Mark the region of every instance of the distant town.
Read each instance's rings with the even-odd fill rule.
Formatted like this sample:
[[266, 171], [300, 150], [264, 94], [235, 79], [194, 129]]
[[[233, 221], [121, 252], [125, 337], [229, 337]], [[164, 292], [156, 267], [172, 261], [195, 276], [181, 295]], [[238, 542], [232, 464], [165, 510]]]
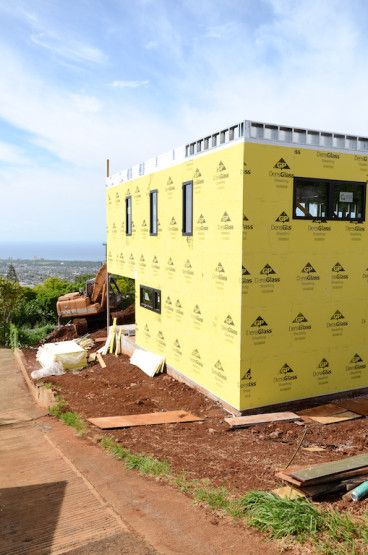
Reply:
[[101, 265], [101, 262], [91, 261], [72, 261], [46, 260], [42, 258], [35, 257], [31, 260], [10, 258], [4, 259], [0, 259], [0, 276], [6, 277], [10, 263], [14, 266], [20, 285], [24, 286], [33, 287], [38, 284], [43, 283], [44, 280], [50, 277], [57, 277], [69, 281], [74, 281], [75, 277], [82, 274], [96, 274]]

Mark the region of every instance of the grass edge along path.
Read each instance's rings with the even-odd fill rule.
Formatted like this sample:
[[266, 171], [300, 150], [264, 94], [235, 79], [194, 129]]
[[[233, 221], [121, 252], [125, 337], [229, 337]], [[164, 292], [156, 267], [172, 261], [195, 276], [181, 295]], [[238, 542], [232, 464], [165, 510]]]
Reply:
[[80, 417], [78, 413], [66, 410], [69, 405], [60, 395], [55, 396], [57, 403], [54, 407], [49, 407], [49, 413], [53, 416], [62, 420], [68, 427], [73, 427], [78, 435], [83, 435], [87, 433], [87, 425], [85, 421]]
[[[184, 470], [180, 475], [175, 475], [167, 460], [161, 461], [152, 455], [136, 454], [125, 448], [111, 437], [102, 436], [100, 443], [101, 447], [123, 462], [128, 470], [137, 470], [143, 475], [151, 475], [162, 478], [193, 497], [195, 503], [202, 503], [213, 510], [230, 516], [235, 520], [244, 519], [247, 525], [263, 532], [266, 540], [283, 540], [289, 544], [296, 543], [311, 547], [314, 553], [320, 553], [326, 555], [357, 555], [368, 553], [368, 517], [367, 512], [359, 519], [347, 513], [342, 514], [336, 511], [318, 510], [314, 504], [303, 498], [281, 498], [274, 493], [261, 491], [251, 491], [240, 497], [230, 492], [224, 487], [216, 488], [211, 486], [209, 480], [187, 480]], [[75, 412], [67, 411], [68, 403], [60, 396], [56, 396], [57, 405], [48, 409], [51, 415], [62, 420], [68, 426], [73, 427], [78, 435], [84, 435], [87, 431], [87, 423]]]
[[203, 503], [212, 509], [229, 515], [235, 520], [245, 519], [247, 525], [255, 528], [266, 534], [266, 539], [286, 540], [290, 544], [294, 542], [311, 547], [314, 553], [322, 553], [326, 555], [359, 555], [368, 552], [368, 514], [358, 519], [346, 513], [342, 514], [336, 511], [318, 510], [314, 504], [303, 498], [290, 499], [282, 498], [270, 492], [258, 491], [251, 491], [240, 497], [236, 497], [223, 487], [217, 488], [211, 487], [208, 480], [187, 480], [184, 472], [175, 476], [167, 460], [160, 461], [151, 455], [134, 455], [111, 437], [103, 436], [100, 443], [102, 448], [108, 451], [116, 458], [125, 462], [126, 468], [138, 470], [141, 474], [159, 476], [166, 479], [170, 483], [176, 485], [180, 491], [189, 493], [197, 503]]

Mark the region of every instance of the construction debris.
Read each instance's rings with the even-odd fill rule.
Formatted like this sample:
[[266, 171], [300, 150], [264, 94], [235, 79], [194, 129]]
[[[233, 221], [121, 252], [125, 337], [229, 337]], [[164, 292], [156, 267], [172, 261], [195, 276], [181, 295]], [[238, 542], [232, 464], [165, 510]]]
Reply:
[[307, 417], [305, 421], [315, 421], [321, 424], [327, 424], [338, 423], [344, 421], [361, 418], [361, 415], [338, 406], [333, 404], [327, 404], [300, 411], [299, 414], [302, 418]]
[[336, 405], [345, 409], [359, 414], [363, 416], [368, 416], [368, 395], [363, 397], [349, 399], [338, 401], [336, 401]]
[[368, 476], [368, 454], [364, 454], [327, 463], [307, 466], [308, 467], [296, 467], [292, 469], [284, 469], [276, 473], [276, 477], [292, 485], [309, 497], [314, 498], [324, 494], [341, 491], [346, 491], [361, 484], [367, 480]]
[[87, 350], [88, 350], [94, 346], [95, 345], [94, 340], [89, 338], [86, 338], [82, 340], [77, 342], [80, 346]]
[[87, 419], [93, 424], [102, 429], [123, 428], [135, 426], [142, 426], [169, 423], [178, 423], [200, 421], [204, 419], [183, 411], [168, 411], [166, 412], [158, 412], [146, 414], [139, 414], [123, 416], [119, 416], [95, 418]]
[[290, 422], [294, 421], [301, 420], [301, 417], [296, 414], [292, 412], [280, 412], [278, 413], [270, 413], [255, 415], [236, 417], [231, 417], [223, 419], [229, 424], [231, 429], [234, 429], [248, 427], [256, 425], [282, 421], [286, 422]]
[[47, 343], [38, 348], [36, 357], [37, 359], [43, 367], [48, 366], [57, 361], [61, 362], [64, 370], [74, 370], [84, 368], [87, 364], [87, 358], [85, 349], [81, 346], [77, 344], [73, 341], [66, 341], [58, 343]]
[[106, 365], [100, 353], [97, 353], [97, 359], [99, 363], [102, 368], [106, 368]]
[[135, 365], [139, 368], [149, 376], [152, 377], [157, 374], [161, 373], [164, 369], [165, 357], [148, 352], [140, 349], [136, 349], [130, 359], [131, 364]]

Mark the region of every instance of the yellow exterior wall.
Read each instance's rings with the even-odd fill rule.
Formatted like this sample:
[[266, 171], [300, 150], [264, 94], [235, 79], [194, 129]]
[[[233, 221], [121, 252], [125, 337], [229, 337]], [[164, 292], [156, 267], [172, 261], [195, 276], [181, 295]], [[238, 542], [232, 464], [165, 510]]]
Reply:
[[[350, 153], [343, 153], [245, 142], [207, 152], [168, 169], [111, 187], [107, 191], [107, 237], [108, 271], [136, 279], [136, 342], [146, 349], [166, 356], [167, 363], [239, 410], [367, 386], [366, 363], [368, 356], [367, 330], [368, 250], [366, 225], [339, 221], [316, 222], [293, 219], [293, 176], [354, 181], [367, 181], [368, 158]], [[182, 236], [182, 183], [193, 179], [193, 237]], [[161, 315], [139, 306], [139, 285], [145, 285], [162, 291]], [[149, 190], [158, 189], [158, 237], [149, 235]], [[132, 237], [125, 236], [125, 198], [132, 195]]]
[[310, 220], [293, 220], [293, 176], [356, 181], [367, 181], [367, 157], [345, 153], [330, 153], [316, 150], [244, 143], [245, 166], [243, 210], [245, 217], [243, 224], [242, 354], [241, 358], [240, 405], [241, 409], [358, 388], [367, 386], [366, 363], [368, 358], [367, 327], [368, 246], [366, 225], [340, 221], [315, 222]]
[[[107, 189], [107, 237], [108, 271], [136, 279], [136, 340], [143, 348], [165, 356], [168, 364], [235, 407], [239, 406], [239, 382], [241, 343], [241, 286], [240, 273], [242, 254], [243, 144], [237, 144], [155, 173]], [[193, 179], [193, 237], [182, 236], [182, 183]], [[161, 290], [162, 298], [161, 315], [139, 306], [139, 285], [144, 285]], [[149, 191], [158, 189], [158, 236], [149, 236]], [[125, 236], [125, 196], [132, 194], [132, 237]]]

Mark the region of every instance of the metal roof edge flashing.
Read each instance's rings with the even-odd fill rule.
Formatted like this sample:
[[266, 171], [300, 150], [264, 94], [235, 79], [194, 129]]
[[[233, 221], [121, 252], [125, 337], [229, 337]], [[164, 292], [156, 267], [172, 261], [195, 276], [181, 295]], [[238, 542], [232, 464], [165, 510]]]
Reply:
[[368, 137], [362, 137], [355, 135], [332, 132], [280, 125], [266, 123], [248, 120], [245, 120], [237, 124], [217, 132], [213, 133], [195, 141], [185, 145], [185, 153], [187, 158], [221, 146], [242, 137], [247, 142], [252, 142], [289, 145], [293, 146], [297, 145], [303, 148], [311, 148], [329, 150], [344, 150], [356, 152], [364, 152], [368, 153]]
[[210, 150], [219, 150], [240, 142], [248, 142], [264, 144], [280, 145], [320, 150], [337, 151], [347, 151], [358, 155], [363, 153], [368, 157], [368, 137], [296, 127], [286, 126], [248, 120], [244, 120], [239, 123], [207, 135], [197, 140], [169, 151], [117, 173], [106, 179], [106, 188], [110, 187], [165, 169], [182, 162], [189, 158], [202, 156]]

